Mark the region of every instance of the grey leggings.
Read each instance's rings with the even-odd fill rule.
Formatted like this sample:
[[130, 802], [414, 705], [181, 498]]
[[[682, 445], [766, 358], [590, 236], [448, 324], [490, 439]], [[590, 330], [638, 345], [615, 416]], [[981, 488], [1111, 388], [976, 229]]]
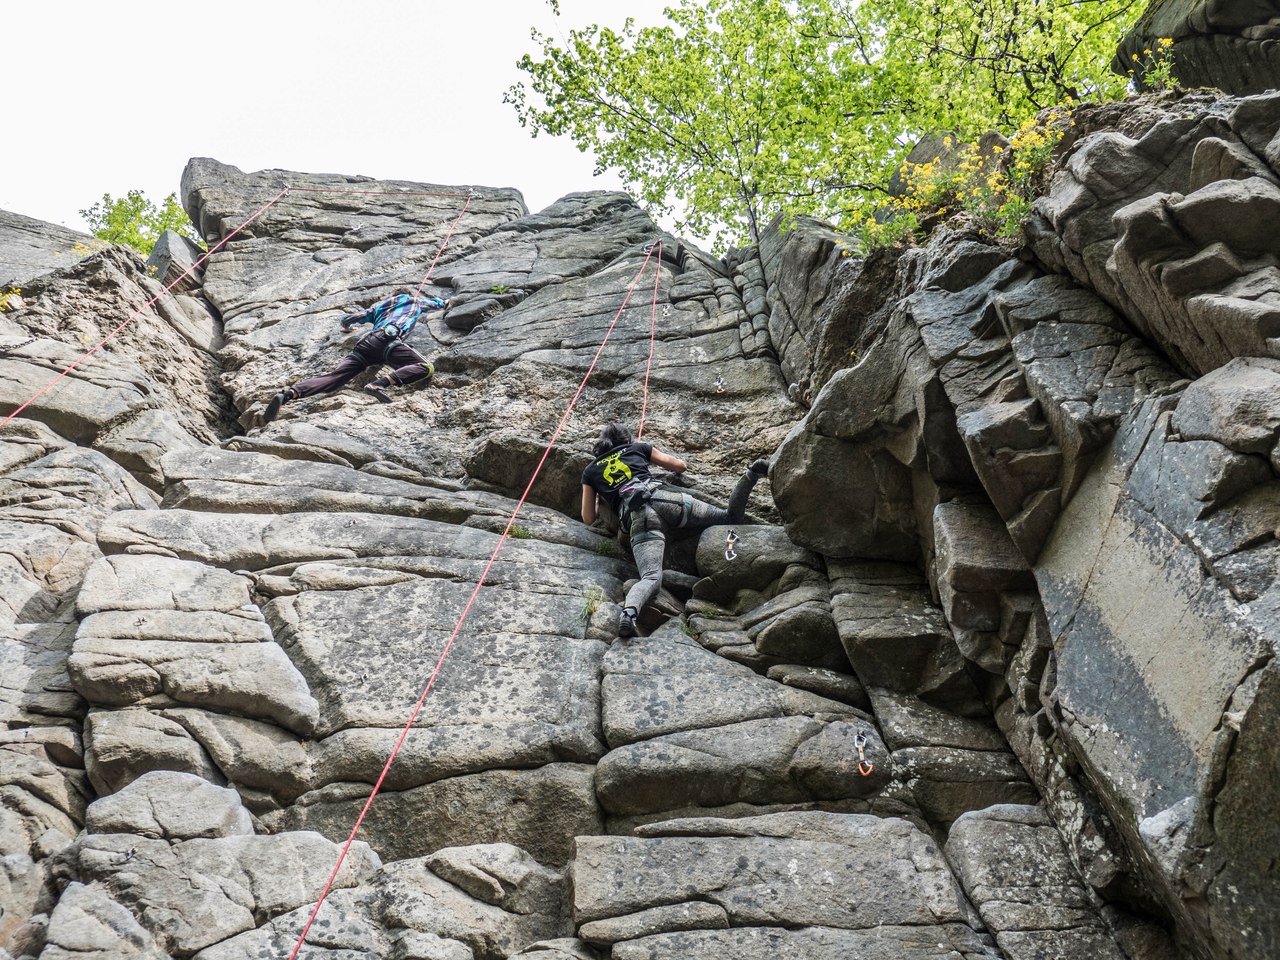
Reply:
[[743, 521], [747, 500], [760, 476], [748, 470], [736, 483], [730, 497], [728, 509], [722, 509], [683, 492], [663, 489], [655, 492], [645, 506], [631, 513], [630, 543], [641, 578], [627, 594], [625, 606], [638, 610], [655, 596], [661, 584], [667, 531], [680, 528], [698, 530], [721, 524], [738, 524]]

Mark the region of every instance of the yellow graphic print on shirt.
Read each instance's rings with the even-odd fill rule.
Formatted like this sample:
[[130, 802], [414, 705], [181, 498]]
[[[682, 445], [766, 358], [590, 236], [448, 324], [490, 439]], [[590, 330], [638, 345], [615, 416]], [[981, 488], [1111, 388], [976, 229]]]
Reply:
[[603, 480], [610, 485], [611, 489], [630, 479], [633, 471], [621, 460], [619, 453], [615, 453], [598, 462], [603, 468]]

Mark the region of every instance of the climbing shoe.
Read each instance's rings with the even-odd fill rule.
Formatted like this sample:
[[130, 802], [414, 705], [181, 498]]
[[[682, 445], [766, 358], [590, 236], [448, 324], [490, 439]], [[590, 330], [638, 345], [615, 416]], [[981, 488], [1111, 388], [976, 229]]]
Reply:
[[273, 422], [278, 416], [282, 406], [290, 397], [288, 391], [282, 391], [275, 394], [268, 403], [263, 413], [263, 424]]
[[638, 613], [635, 608], [625, 607], [621, 612], [619, 619], [619, 623], [618, 634], [619, 638], [630, 638], [636, 636], [637, 632], [636, 621]]
[[390, 404], [393, 400], [386, 391], [384, 386], [376, 382], [371, 382], [364, 387], [364, 392], [369, 395], [375, 398], [380, 402], [386, 404]]
[[751, 463], [747, 469], [758, 477], [767, 477], [770, 469], [770, 462], [764, 458], [760, 458]]

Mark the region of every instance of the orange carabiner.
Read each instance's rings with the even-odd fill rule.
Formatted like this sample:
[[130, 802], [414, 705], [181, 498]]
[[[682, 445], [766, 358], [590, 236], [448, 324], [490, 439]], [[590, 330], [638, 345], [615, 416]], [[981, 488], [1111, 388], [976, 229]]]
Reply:
[[857, 770], [861, 776], [866, 777], [870, 775], [875, 769], [875, 764], [865, 758], [864, 749], [867, 744], [867, 737], [865, 731], [859, 731], [854, 738], [854, 744], [858, 754]]

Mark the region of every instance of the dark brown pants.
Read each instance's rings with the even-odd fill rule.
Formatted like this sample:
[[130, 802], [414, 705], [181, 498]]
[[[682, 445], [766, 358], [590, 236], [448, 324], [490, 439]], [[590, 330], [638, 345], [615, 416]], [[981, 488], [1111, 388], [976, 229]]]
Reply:
[[405, 385], [419, 380], [428, 375], [427, 361], [408, 345], [377, 332], [363, 336], [355, 345], [352, 351], [331, 372], [307, 378], [291, 386], [295, 396], [299, 398], [338, 390], [363, 371], [389, 364], [395, 368], [388, 378], [392, 384]]

